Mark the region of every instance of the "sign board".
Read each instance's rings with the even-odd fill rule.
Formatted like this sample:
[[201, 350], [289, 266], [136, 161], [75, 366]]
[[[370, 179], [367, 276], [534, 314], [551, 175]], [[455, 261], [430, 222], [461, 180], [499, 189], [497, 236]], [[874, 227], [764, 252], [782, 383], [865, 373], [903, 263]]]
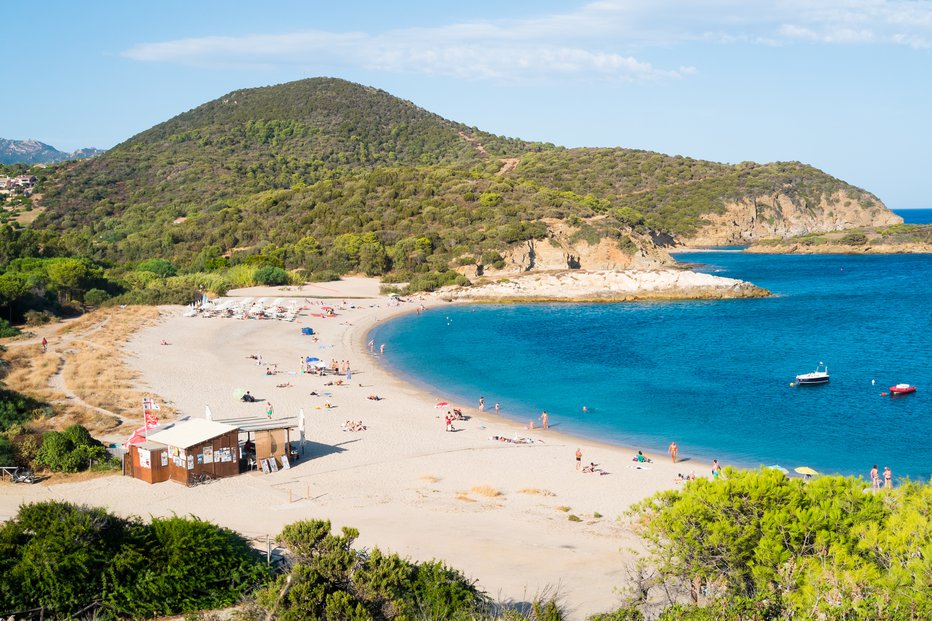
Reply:
[[281, 458], [282, 464], [282, 469], [286, 470], [291, 468], [287, 455], [283, 455]]
[[140, 467], [149, 469], [151, 466], [151, 452], [147, 449], [137, 448], [139, 459]]
[[268, 461], [270, 460], [266, 459], [262, 459], [261, 461], [261, 465], [262, 469], [265, 474], [269, 474], [270, 472], [270, 467]]

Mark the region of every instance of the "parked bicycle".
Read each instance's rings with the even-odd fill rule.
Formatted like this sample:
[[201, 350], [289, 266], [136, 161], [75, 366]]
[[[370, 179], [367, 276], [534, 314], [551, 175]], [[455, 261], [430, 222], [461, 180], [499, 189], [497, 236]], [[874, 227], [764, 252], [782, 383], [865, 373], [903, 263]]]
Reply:
[[11, 476], [12, 481], [15, 483], [24, 483], [33, 484], [36, 480], [35, 474], [33, 471], [26, 468], [18, 468]]
[[209, 483], [215, 480], [214, 475], [205, 472], [203, 473], [192, 473], [189, 477], [189, 485], [194, 486]]

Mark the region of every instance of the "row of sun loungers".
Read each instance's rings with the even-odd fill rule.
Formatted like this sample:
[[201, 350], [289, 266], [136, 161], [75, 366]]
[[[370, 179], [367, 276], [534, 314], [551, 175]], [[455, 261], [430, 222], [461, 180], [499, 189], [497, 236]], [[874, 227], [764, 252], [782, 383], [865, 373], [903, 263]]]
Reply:
[[214, 318], [218, 317], [242, 319], [274, 319], [292, 322], [297, 318], [300, 308], [298, 301], [279, 298], [271, 301], [265, 298], [256, 299], [250, 298], [219, 298], [215, 300], [209, 300], [202, 303], [189, 305], [182, 316], [189, 317], [199, 317]]

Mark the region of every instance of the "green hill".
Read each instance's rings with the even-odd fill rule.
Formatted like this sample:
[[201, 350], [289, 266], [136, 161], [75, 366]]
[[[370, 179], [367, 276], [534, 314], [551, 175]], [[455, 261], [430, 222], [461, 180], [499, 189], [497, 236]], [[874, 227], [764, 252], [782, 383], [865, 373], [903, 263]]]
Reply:
[[840, 192], [846, 203], [872, 210], [884, 210], [877, 198], [811, 167], [796, 163], [727, 165], [630, 149], [569, 149], [492, 135], [442, 118], [382, 91], [336, 79], [318, 78], [269, 87], [236, 91], [153, 127], [92, 160], [70, 163], [51, 171], [44, 185], [43, 213], [33, 226], [60, 234], [61, 251], [86, 256], [117, 266], [154, 257], [170, 260], [183, 270], [202, 270], [218, 262], [265, 261], [287, 269], [345, 272], [360, 269], [372, 273], [442, 272], [454, 264], [493, 263], [515, 243], [549, 237], [553, 220], [565, 221], [587, 244], [613, 238], [626, 253], [650, 245], [648, 234], [668, 233], [681, 240], [701, 230], [711, 214], [723, 214], [732, 203], [773, 196], [797, 205], [815, 218]]

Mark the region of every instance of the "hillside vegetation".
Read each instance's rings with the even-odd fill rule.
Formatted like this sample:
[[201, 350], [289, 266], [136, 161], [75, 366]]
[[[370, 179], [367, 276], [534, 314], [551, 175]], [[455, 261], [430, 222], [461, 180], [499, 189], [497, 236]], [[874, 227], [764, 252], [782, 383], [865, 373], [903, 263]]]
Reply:
[[[778, 196], [818, 220], [820, 209], [843, 193], [846, 204], [883, 209], [877, 198], [811, 167], [796, 163], [728, 165], [629, 149], [568, 149], [493, 135], [442, 118], [382, 91], [336, 79], [320, 78], [230, 93], [149, 129], [93, 159], [63, 164], [40, 175], [41, 212], [27, 235], [13, 227], [3, 235], [10, 244], [3, 267], [22, 257], [89, 259], [88, 274], [100, 267], [109, 282], [85, 283], [110, 297], [152, 288], [152, 272], [139, 264], [157, 258], [170, 264], [157, 277], [182, 279], [158, 284], [161, 292], [131, 295], [133, 301], [176, 301], [201, 288], [217, 291], [226, 286], [318, 279], [359, 271], [424, 290], [463, 279], [456, 266], [500, 267], [511, 249], [530, 240], [547, 240], [571, 254], [580, 254], [566, 243], [595, 247], [606, 240], [626, 256], [650, 256], [654, 240], [689, 237], [736, 202]], [[25, 281], [20, 277], [8, 287], [12, 298]], [[19, 263], [14, 271], [24, 274], [34, 267]], [[80, 300], [81, 286], [69, 291]], [[558, 224], [562, 242], [553, 238]]]

